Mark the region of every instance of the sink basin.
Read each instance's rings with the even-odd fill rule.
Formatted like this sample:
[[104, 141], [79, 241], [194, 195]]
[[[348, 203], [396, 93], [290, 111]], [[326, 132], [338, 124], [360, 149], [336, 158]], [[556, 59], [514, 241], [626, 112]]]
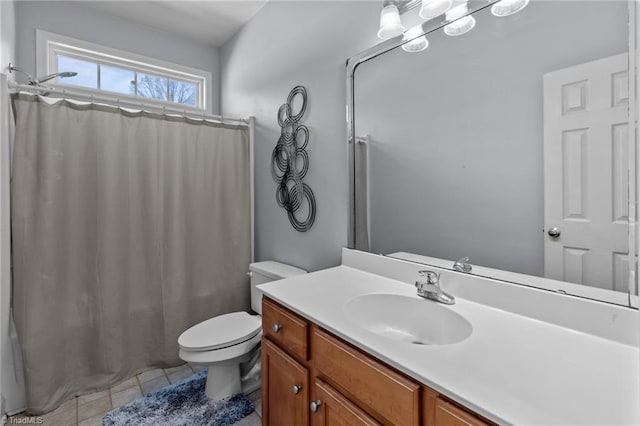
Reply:
[[347, 318], [367, 330], [389, 339], [416, 345], [445, 345], [459, 342], [469, 337], [472, 331], [472, 326], [464, 317], [437, 302], [399, 295], [376, 293], [357, 297], [345, 303], [344, 308]]

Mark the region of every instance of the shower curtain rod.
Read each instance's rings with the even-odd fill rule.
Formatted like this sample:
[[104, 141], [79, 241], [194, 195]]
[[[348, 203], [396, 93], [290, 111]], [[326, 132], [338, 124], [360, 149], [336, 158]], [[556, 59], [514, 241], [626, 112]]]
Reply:
[[249, 126], [249, 119], [229, 118], [205, 113], [193, 112], [186, 109], [180, 109], [169, 106], [158, 106], [126, 99], [116, 97], [88, 95], [84, 93], [63, 88], [57, 88], [19, 84], [11, 81], [8, 82], [9, 89], [30, 94], [36, 94], [36, 92], [44, 92], [44, 96], [54, 99], [67, 99], [71, 101], [87, 102], [107, 105], [120, 108], [131, 109], [158, 114], [183, 116], [187, 118], [204, 120], [224, 124], [228, 124], [244, 126]]

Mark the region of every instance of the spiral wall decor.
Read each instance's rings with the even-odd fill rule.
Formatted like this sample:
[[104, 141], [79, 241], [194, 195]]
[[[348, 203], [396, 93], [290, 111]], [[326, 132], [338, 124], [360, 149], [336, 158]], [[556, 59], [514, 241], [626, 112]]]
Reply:
[[[271, 166], [272, 177], [277, 184], [276, 198], [278, 205], [286, 210], [291, 224], [297, 231], [302, 232], [308, 231], [315, 221], [316, 209], [315, 197], [311, 189], [303, 180], [309, 168], [309, 158], [306, 148], [309, 141], [309, 129], [304, 125], [299, 124], [306, 110], [307, 102], [307, 90], [302, 86], [296, 86], [290, 92], [286, 103], [281, 106], [278, 111], [278, 123], [281, 128], [281, 134], [272, 153]], [[296, 96], [301, 96], [302, 102], [300, 109], [297, 113], [293, 113], [293, 101]], [[296, 216], [296, 212], [305, 205], [307, 206], [306, 218], [302, 221]]]

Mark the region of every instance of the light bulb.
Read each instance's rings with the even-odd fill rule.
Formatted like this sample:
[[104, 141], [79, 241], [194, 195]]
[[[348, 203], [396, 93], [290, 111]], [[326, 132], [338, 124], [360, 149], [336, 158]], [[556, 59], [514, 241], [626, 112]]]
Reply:
[[413, 27], [405, 32], [402, 40], [407, 42], [402, 45], [402, 48], [404, 51], [413, 53], [423, 51], [430, 45], [424, 34], [423, 35], [424, 31], [421, 24], [417, 26]]
[[476, 21], [474, 17], [469, 15], [465, 16], [468, 12], [468, 7], [465, 1], [465, 3], [452, 9], [446, 13], [446, 21], [452, 21], [443, 28], [446, 35], [453, 36], [457, 36], [462, 35], [470, 31], [475, 27]]
[[452, 6], [454, 0], [422, 0], [421, 8], [419, 12], [419, 16], [424, 19], [430, 19], [440, 15], [448, 11]]
[[491, 11], [494, 16], [500, 17], [504, 17], [515, 14], [525, 8], [528, 4], [530, 0], [501, 0], [493, 5], [491, 8]]
[[380, 26], [377, 35], [379, 39], [387, 39], [404, 34], [405, 28], [402, 24], [398, 8], [395, 4], [390, 4], [383, 7], [380, 16]]

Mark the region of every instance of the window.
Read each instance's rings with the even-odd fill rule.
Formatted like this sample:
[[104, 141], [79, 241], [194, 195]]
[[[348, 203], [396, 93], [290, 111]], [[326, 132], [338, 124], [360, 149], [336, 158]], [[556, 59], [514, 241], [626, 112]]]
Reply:
[[201, 110], [210, 112], [210, 93], [206, 92], [211, 85], [211, 73], [138, 55], [59, 35], [37, 30], [37, 75], [47, 75], [60, 72], [76, 72], [75, 76], [54, 79], [46, 84], [72, 87], [82, 92], [95, 93], [136, 99], [145, 98], [144, 102], [162, 105], [180, 106], [180, 108]]

